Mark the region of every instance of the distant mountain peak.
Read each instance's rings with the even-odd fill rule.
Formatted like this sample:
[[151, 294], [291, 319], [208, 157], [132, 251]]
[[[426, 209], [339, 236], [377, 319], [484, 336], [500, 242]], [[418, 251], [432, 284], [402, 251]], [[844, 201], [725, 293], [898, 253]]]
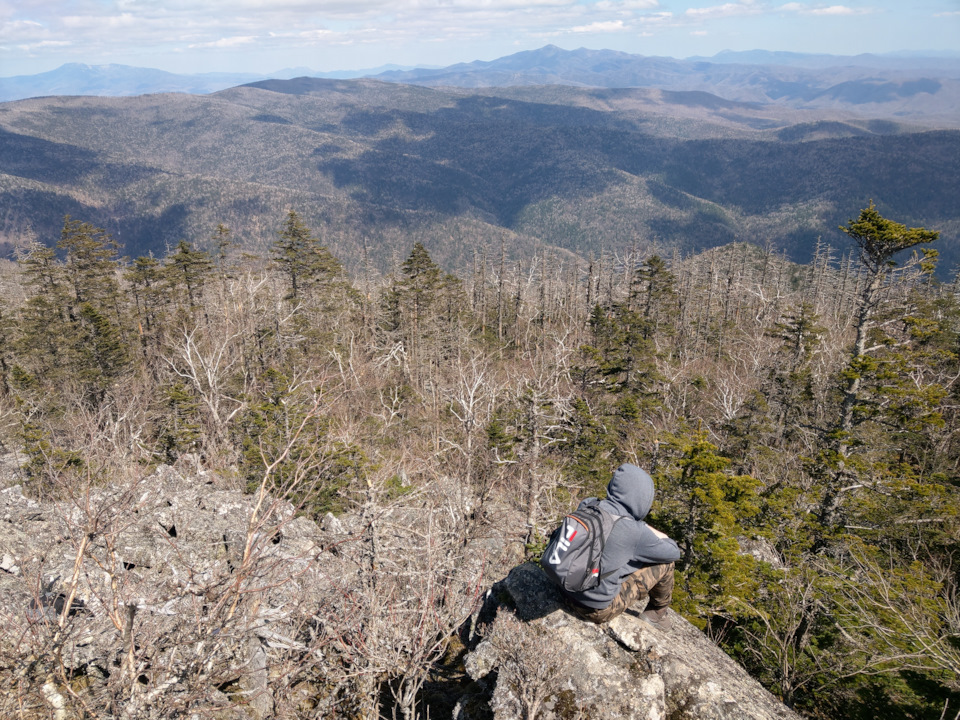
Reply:
[[[166, 92], [204, 94], [263, 80], [308, 77], [340, 79], [369, 77], [389, 82], [429, 86], [492, 87], [550, 85], [615, 88], [643, 88], [707, 92], [735, 102], [771, 102], [809, 108], [810, 102], [842, 104], [844, 99], [823, 94], [832, 86], [874, 78], [894, 83], [892, 101], [909, 96], [911, 83], [922, 82], [931, 87], [933, 81], [948, 80], [939, 86], [947, 89], [934, 104], [885, 107], [882, 112], [902, 117], [953, 112], [952, 98], [956, 81], [960, 81], [960, 58], [933, 53], [923, 57], [905, 53], [877, 55], [840, 56], [761, 50], [719, 52], [711, 57], [675, 58], [648, 56], [607, 49], [578, 48], [570, 51], [552, 43], [535, 49], [524, 50], [492, 60], [476, 60], [440, 68], [383, 66], [379, 68], [353, 71], [317, 72], [299, 66], [268, 74], [216, 72], [185, 75], [118, 64], [96, 65], [68, 63], [55, 70], [31, 76], [0, 78], [0, 102], [40, 96], [67, 95], [124, 96]], [[784, 67], [792, 69], [784, 76]]]

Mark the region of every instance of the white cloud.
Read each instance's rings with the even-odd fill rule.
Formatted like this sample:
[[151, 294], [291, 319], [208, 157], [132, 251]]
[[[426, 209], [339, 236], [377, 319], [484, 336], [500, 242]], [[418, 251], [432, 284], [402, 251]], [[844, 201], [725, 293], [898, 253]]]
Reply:
[[735, 3], [726, 3], [722, 5], [700, 8], [690, 8], [685, 11], [685, 16], [691, 19], [710, 19], [759, 14], [764, 11], [760, 5], [750, 1]]
[[674, 21], [673, 13], [669, 12], [661, 12], [659, 13], [651, 14], [642, 16], [637, 19], [640, 23], [647, 25], [659, 25], [669, 23]]
[[628, 29], [620, 19], [615, 21], [609, 21], [595, 22], [588, 25], [577, 26], [570, 29], [575, 33], [597, 33], [620, 32], [624, 31]]
[[812, 7], [806, 4], [797, 2], [791, 2], [778, 7], [776, 10], [816, 16], [834, 16], [843, 17], [870, 14], [875, 11], [870, 8], [854, 8], [847, 6], [840, 5], [828, 6], [818, 6]]
[[68, 45], [71, 40], [67, 37], [58, 37], [40, 24], [33, 22], [18, 20], [0, 21], [0, 45], [12, 48], [17, 48], [32, 54], [36, 49], [53, 48], [65, 46], [53, 44], [60, 42]]
[[605, 11], [609, 10], [614, 11], [625, 11], [648, 10], [654, 9], [660, 6], [657, 0], [601, 0], [592, 6], [598, 10]]
[[43, 41], [72, 41], [99, 57], [134, 55], [148, 51], [155, 54], [238, 48], [254, 53], [261, 51], [281, 52], [286, 48], [320, 47], [333, 43], [379, 43], [383, 46], [410, 48], [426, 42], [445, 42], [451, 45], [519, 38], [533, 39], [568, 34], [622, 34], [641, 23], [648, 28], [677, 24], [674, 15], [660, 11], [660, 0], [437, 0], [33, 0], [15, 4], [14, 15], [5, 23], [2, 9], [13, 7], [10, 0], [0, 0], [0, 44], [13, 45]]
[[12, 21], [0, 22], [0, 38], [18, 39], [23, 39], [27, 37], [35, 37], [46, 32], [41, 24], [33, 21], [13, 20]]
[[234, 37], [222, 38], [215, 41], [203, 43], [192, 44], [188, 46], [191, 49], [206, 48], [230, 48], [253, 43], [258, 39], [254, 36], [236, 36]]
[[[312, 29], [310, 30], [304, 31], [297, 33], [297, 37], [313, 40], [330, 39], [338, 34], [334, 32], [326, 29]], [[271, 35], [275, 35], [272, 32]]]
[[689, 34], [692, 36], [703, 37], [708, 35], [709, 33], [707, 31], [701, 30], [697, 30], [695, 31], [691, 31]]
[[859, 11], [849, 7], [836, 5], [838, 6], [832, 6], [820, 8], [815, 8], [810, 10], [810, 13], [814, 15], [851, 15], [858, 14]]
[[56, 49], [62, 50], [67, 48], [73, 44], [68, 41], [40, 41], [40, 42], [11, 45], [0, 45], [0, 51], [5, 52], [15, 52], [18, 54], [32, 57], [46, 50]]
[[[810, 0], [692, 0], [698, 5], [682, 11], [690, 3], [668, 3], [663, 0], [0, 0], [0, 47], [30, 46], [39, 58], [45, 49], [50, 62], [71, 60], [136, 64], [135, 57], [197, 56], [208, 53], [198, 64], [220, 62], [214, 51], [243, 50], [222, 63], [253, 64], [255, 58], [268, 57], [271, 66], [277, 58], [298, 56], [296, 62], [324, 69], [362, 65], [358, 55], [325, 51], [330, 45], [379, 45], [375, 62], [433, 62], [440, 54], [420, 52], [420, 48], [443, 43], [449, 61], [497, 57], [497, 51], [518, 47], [528, 48], [541, 39], [591, 34], [610, 37], [609, 46], [634, 51], [642, 45], [631, 40], [641, 30], [668, 43], [669, 31], [709, 30], [712, 37], [733, 37], [714, 28], [712, 24], [765, 15], [783, 24], [785, 14], [832, 18], [836, 24], [868, 10], [859, 10], [861, 0]], [[941, 17], [954, 17], [955, 0], [935, 0]], [[73, 46], [69, 52], [55, 53], [56, 43]], [[944, 26], [950, 23], [931, 19], [932, 12], [926, 16], [929, 23]], [[892, 0], [868, 0], [877, 8]], [[5, 59], [3, 70], [15, 66]]]
[[81, 29], [98, 28], [104, 31], [114, 31], [132, 27], [140, 22], [132, 13], [124, 13], [119, 15], [102, 16], [84, 15], [72, 15], [62, 17], [60, 21], [65, 28], [72, 29]]
[[561, 7], [574, 5], [575, 0], [444, 0], [435, 3], [431, 2], [421, 7], [419, 3], [411, 3], [410, 10], [442, 10], [448, 8], [457, 8], [467, 10], [504, 10], [523, 9], [531, 7]]
[[60, 41], [49, 40], [26, 44], [19, 46], [25, 50], [31, 52], [41, 49], [48, 48], [57, 48], [70, 46], [72, 43], [69, 41]]

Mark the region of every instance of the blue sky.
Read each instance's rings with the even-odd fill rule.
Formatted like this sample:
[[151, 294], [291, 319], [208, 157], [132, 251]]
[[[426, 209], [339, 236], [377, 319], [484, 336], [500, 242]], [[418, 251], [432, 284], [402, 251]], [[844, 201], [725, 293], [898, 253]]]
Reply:
[[49, 71], [66, 62], [133, 65], [188, 73], [214, 71], [269, 72], [290, 67], [306, 67], [319, 71], [373, 68], [387, 63], [437, 65], [490, 59], [552, 43], [564, 48], [607, 48], [645, 55], [662, 55], [680, 58], [732, 50], [766, 49], [851, 55], [860, 53], [927, 50], [960, 52], [960, 0], [839, 0], [835, 2], [740, 0], [729, 2], [653, 0], [0, 0], [0, 77]]

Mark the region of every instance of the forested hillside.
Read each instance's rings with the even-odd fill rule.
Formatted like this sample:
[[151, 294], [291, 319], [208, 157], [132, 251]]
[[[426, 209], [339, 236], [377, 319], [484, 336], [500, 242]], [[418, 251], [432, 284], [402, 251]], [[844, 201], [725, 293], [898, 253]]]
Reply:
[[0, 104], [0, 240], [9, 255], [19, 243], [55, 237], [66, 213], [109, 229], [128, 257], [165, 254], [183, 238], [210, 252], [215, 225], [226, 222], [245, 249], [265, 253], [287, 209], [295, 207], [353, 273], [366, 262], [383, 271], [404, 253], [411, 237], [422, 242], [438, 263], [448, 270], [468, 264], [477, 243], [498, 247], [503, 239], [510, 259], [525, 259], [542, 243], [588, 257], [609, 253], [688, 254], [736, 241], [770, 244], [801, 263], [811, 260], [818, 237], [838, 247], [846, 240], [838, 230], [850, 211], [873, 200], [881, 211], [911, 225], [936, 226], [943, 234], [943, 278], [958, 266], [960, 132], [949, 124], [938, 130], [842, 112], [728, 101], [714, 94], [650, 89], [591, 89], [554, 86], [474, 90], [417, 88], [369, 80], [341, 81], [300, 78], [268, 81], [207, 96], [151, 95], [129, 98], [45, 98]]
[[953, 58], [864, 55], [848, 57], [782, 52], [723, 52], [711, 58], [650, 57], [617, 51], [587, 49], [567, 50], [550, 45], [538, 49], [523, 51], [491, 61], [478, 61], [433, 69], [393, 70], [377, 75], [376, 79], [438, 87], [504, 87], [556, 85], [607, 88], [656, 88], [671, 91], [698, 91], [722, 96], [725, 100], [806, 108], [855, 109], [869, 117], [882, 118], [898, 117], [915, 122], [952, 122], [946, 118], [956, 115], [960, 64]]
[[[415, 610], [422, 622], [365, 623], [321, 637], [323, 651], [289, 667], [291, 692], [303, 682], [356, 698], [360, 709], [392, 702], [405, 717], [450, 712], [428, 691], [431, 673], [450, 672], [457, 647], [448, 645], [459, 609], [444, 589], [469, 537], [523, 534], [532, 558], [562, 513], [584, 495], [601, 493], [614, 467], [626, 460], [650, 469], [659, 491], [650, 522], [677, 539], [682, 551], [675, 604], [785, 702], [811, 718], [952, 717], [960, 701], [960, 457], [958, 401], [960, 308], [957, 287], [935, 279], [936, 232], [900, 225], [869, 206], [844, 208], [849, 254], [819, 244], [810, 264], [797, 265], [771, 249], [738, 242], [697, 255], [598, 252], [589, 262], [543, 244], [518, 261], [504, 247], [463, 239], [467, 261], [455, 275], [442, 270], [425, 246], [410, 237], [393, 265], [381, 274], [369, 262], [350, 274], [296, 211], [287, 213], [259, 254], [236, 246], [230, 228], [183, 240], [164, 255], [120, 263], [115, 237], [84, 220], [68, 219], [55, 249], [36, 243], [3, 269], [0, 320], [0, 437], [7, 452], [17, 454], [24, 492], [35, 497], [70, 498], [83, 511], [87, 491], [148, 477], [159, 463], [198, 462], [249, 491], [261, 488], [292, 501], [310, 518], [354, 512], [371, 529], [386, 513], [434, 505], [459, 541], [414, 552], [370, 531], [372, 562], [342, 602], [376, 598], [363, 578], [416, 564], [416, 582], [390, 584], [390, 607]], [[47, 681], [73, 688], [67, 702], [83, 706], [85, 680], [54, 675], [68, 628], [68, 608], [51, 627], [47, 653], [0, 665], [10, 702], [29, 703], [48, 692]], [[156, 668], [132, 680], [160, 709], [171, 691]], [[198, 598], [198, 628], [214, 597], [232, 597], [229, 582]], [[284, 717], [315, 717], [316, 707], [290, 701]], [[107, 531], [88, 514], [90, 543]], [[464, 500], [429, 499], [441, 485]], [[116, 567], [116, 593], [122, 596], [125, 567]], [[134, 650], [116, 667], [135, 668]], [[325, 674], [301, 678], [298, 667]]]

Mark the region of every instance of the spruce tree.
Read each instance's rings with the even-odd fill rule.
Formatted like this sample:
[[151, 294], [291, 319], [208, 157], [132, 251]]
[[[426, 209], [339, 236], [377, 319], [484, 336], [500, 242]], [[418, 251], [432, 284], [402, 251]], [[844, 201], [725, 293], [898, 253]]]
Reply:
[[56, 387], [64, 381], [78, 381], [87, 400], [98, 405], [112, 383], [129, 365], [129, 349], [124, 335], [122, 301], [118, 280], [119, 265], [116, 242], [102, 229], [67, 216], [57, 247], [65, 253], [64, 262], [57, 262], [54, 250], [37, 245], [20, 261], [30, 293], [22, 311], [20, 346], [26, 358], [31, 359], [45, 381]]
[[186, 311], [193, 313], [202, 306], [202, 293], [203, 287], [213, 269], [213, 264], [208, 253], [194, 248], [190, 243], [180, 239], [174, 252], [168, 255], [165, 261], [166, 278], [174, 293], [175, 297], [186, 297], [187, 303]]
[[62, 265], [57, 262], [55, 250], [35, 242], [19, 260], [27, 292], [27, 298], [20, 311], [19, 337], [16, 343], [18, 353], [33, 371], [55, 382], [66, 374], [71, 359], [67, 356], [74, 344], [71, 340], [73, 327], [69, 320], [70, 296], [66, 277]]
[[64, 271], [73, 292], [73, 302], [75, 307], [88, 302], [103, 312], [116, 311], [119, 300], [119, 288], [117, 276], [120, 265], [117, 253], [119, 245], [105, 230], [67, 216], [57, 248], [65, 252]]
[[672, 323], [677, 311], [677, 281], [675, 276], [669, 269], [666, 262], [656, 254], [646, 260], [635, 275], [631, 288], [631, 305], [640, 311], [645, 323], [642, 333], [646, 339], [665, 331], [672, 332]]
[[216, 253], [216, 264], [221, 282], [225, 282], [228, 273], [227, 260], [229, 250], [237, 244], [231, 237], [231, 230], [222, 223], [218, 223], [213, 238], [217, 252]]
[[120, 376], [129, 364], [129, 350], [124, 333], [120, 291], [118, 279], [120, 264], [117, 256], [118, 244], [106, 231], [85, 222], [74, 220], [67, 216], [57, 248], [65, 251], [64, 271], [73, 295], [67, 309], [70, 325], [70, 341], [74, 363], [72, 374], [82, 382], [90, 400], [98, 404], [114, 380]]
[[136, 259], [124, 275], [133, 298], [138, 332], [145, 355], [149, 347], [159, 349], [167, 306], [170, 302], [169, 289], [165, 282], [164, 266], [159, 261], [151, 256], [143, 256]]
[[661, 505], [652, 515], [652, 523], [661, 526], [680, 546], [682, 556], [677, 565], [679, 573], [680, 606], [703, 619], [730, 606], [737, 597], [750, 596], [755, 590], [755, 563], [752, 557], [739, 551], [738, 537], [751, 536], [753, 519], [760, 513], [759, 481], [748, 475], [735, 475], [729, 471], [730, 460], [722, 456], [716, 446], [706, 440], [705, 432], [697, 431], [690, 436], [670, 439], [666, 447], [680, 455], [656, 475]]
[[865, 465], [850, 455], [857, 442], [854, 432], [857, 426], [870, 417], [869, 407], [863, 404], [863, 387], [868, 378], [885, 370], [871, 353], [884, 347], [884, 342], [867, 347], [882, 295], [909, 270], [916, 267], [923, 273], [933, 273], [937, 251], [925, 247], [921, 255], [915, 254], [903, 265], [898, 267], [896, 256], [904, 251], [936, 240], [940, 234], [920, 228], [910, 228], [882, 217], [872, 203], [860, 212], [860, 217], [839, 228], [853, 239], [858, 249], [858, 258], [866, 273], [866, 280], [860, 293], [854, 321], [856, 335], [844, 375], [839, 420], [830, 430], [828, 448], [820, 454], [819, 462], [828, 472], [822, 476], [825, 486], [818, 514], [825, 528], [835, 528], [842, 521], [842, 506], [846, 495], [863, 487], [860, 476], [865, 469]]
[[288, 299], [296, 302], [302, 300], [304, 295], [318, 285], [330, 282], [341, 275], [343, 271], [341, 263], [313, 235], [296, 211], [290, 210], [272, 250], [275, 265], [286, 277], [289, 284]]
[[418, 242], [400, 268], [399, 276], [393, 279], [383, 296], [383, 305], [387, 322], [385, 329], [397, 333], [404, 344], [414, 377], [419, 380], [438, 357], [443, 341], [443, 330], [450, 327], [449, 321], [460, 314], [464, 299], [459, 280], [446, 274], [433, 260], [424, 246]]
[[434, 306], [444, 275], [440, 267], [433, 261], [425, 247], [417, 241], [408, 257], [401, 266], [402, 277], [398, 284], [398, 289], [409, 314], [415, 332], [421, 326], [428, 312]]

